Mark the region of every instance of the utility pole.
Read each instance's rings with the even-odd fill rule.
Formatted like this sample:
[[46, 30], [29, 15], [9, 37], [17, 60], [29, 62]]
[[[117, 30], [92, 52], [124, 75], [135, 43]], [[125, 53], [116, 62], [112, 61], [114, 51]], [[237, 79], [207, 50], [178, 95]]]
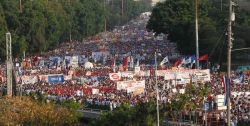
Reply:
[[122, 19], [123, 19], [124, 11], [124, 1], [122, 0], [122, 11], [121, 9], [122, 13], [121, 11], [122, 15]]
[[7, 72], [7, 96], [12, 97], [12, 74], [13, 76], [12, 71], [13, 66], [12, 59], [12, 53], [11, 38], [11, 33], [7, 32], [9, 33], [6, 33], [6, 54], [7, 54], [6, 58]]
[[157, 72], [157, 52], [155, 52], [155, 77], [156, 83], [155, 88], [156, 86], [156, 93], [157, 97], [156, 95], [157, 99], [156, 97], [157, 103], [157, 126], [159, 126], [159, 92], [158, 85]]
[[106, 34], [107, 28], [107, 23], [106, 12], [105, 12], [106, 10], [106, 0], [103, 0], [104, 11], [105, 15], [104, 16], [104, 30]]
[[19, 0], [19, 5], [20, 13], [22, 13], [22, 0]]
[[222, 2], [223, 4], [222, 0], [220, 1], [221, 3], [221, 12], [222, 10]]
[[198, 0], [195, 0], [195, 25], [196, 39], [196, 69], [199, 69], [199, 59], [198, 61], [199, 55], [199, 49], [198, 34]]
[[[228, 39], [228, 44], [227, 48], [228, 46], [227, 61], [227, 75], [229, 80], [230, 80], [231, 72], [231, 57], [232, 41], [232, 21], [234, 21], [234, 17], [235, 18], [233, 14], [234, 14], [233, 11], [233, 4], [232, 6], [233, 2], [230, 0], [229, 1], [229, 13], [228, 28], [227, 30], [228, 34], [227, 33], [228, 37], [227, 35]], [[230, 126], [231, 119], [230, 116], [230, 81], [228, 81], [227, 92], [227, 96], [226, 94], [227, 98], [227, 126]]]

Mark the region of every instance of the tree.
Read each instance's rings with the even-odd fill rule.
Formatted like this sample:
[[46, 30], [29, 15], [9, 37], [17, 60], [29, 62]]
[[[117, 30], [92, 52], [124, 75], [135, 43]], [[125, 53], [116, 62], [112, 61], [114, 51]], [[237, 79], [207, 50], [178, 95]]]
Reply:
[[73, 125], [78, 123], [78, 119], [73, 113], [77, 111], [73, 112], [61, 107], [55, 107], [55, 105], [51, 103], [42, 103], [34, 101], [31, 98], [27, 97], [15, 97], [9, 98], [5, 97], [0, 99], [0, 110], [1, 108], [0, 115], [0, 125]]
[[[152, 31], [158, 33], [156, 34], [163, 33], [169, 34], [169, 38], [172, 42], [176, 42], [179, 50], [181, 53], [191, 55], [195, 53], [195, 22], [194, 0], [179, 0], [175, 1], [171, 0], [167, 0], [163, 3], [158, 3], [153, 9], [152, 14], [149, 21], [147, 25], [147, 30]], [[223, 1], [223, 10], [220, 9], [220, 4], [215, 0], [207, 1], [209, 0], [203, 0], [199, 4], [198, 15], [199, 13], [199, 45], [200, 53], [203, 54], [207, 53], [210, 54], [210, 59], [217, 60], [220, 49], [218, 49], [218, 43], [224, 43], [226, 37], [224, 37], [226, 32], [228, 13], [228, 9], [227, 11], [228, 6], [227, 2]], [[241, 8], [236, 8], [236, 21], [233, 26], [235, 42], [236, 47], [244, 47], [248, 45], [249, 41], [249, 36], [240, 33], [248, 31], [249, 19], [249, 13], [240, 9]]]
[[104, 126], [138, 126], [143, 125], [152, 126], [156, 124], [156, 104], [152, 101], [145, 103], [141, 102], [138, 104], [134, 106], [130, 106], [129, 104], [123, 104], [112, 112], [109, 112], [101, 114], [98, 118], [91, 121], [90, 126], [97, 126], [101, 124]]
[[124, 19], [120, 21], [121, 17], [120, 13], [121, 11], [121, 0], [113, 0], [113, 5], [111, 5], [111, 1], [107, 2], [107, 6], [105, 12], [103, 6], [103, 0], [34, 0], [30, 0], [22, 1], [22, 12], [20, 12], [19, 7], [19, 0], [14, 0], [10, 1], [6, 0], [4, 1], [0, 1], [0, 25], [1, 23], [0, 32], [0, 58], [4, 59], [5, 55], [5, 33], [9, 31], [12, 35], [13, 50], [13, 54], [14, 58], [20, 58], [25, 50], [27, 54], [40, 53], [52, 49], [56, 47], [62, 42], [70, 40], [70, 38], [73, 40], [81, 40], [86, 37], [94, 35], [100, 32], [104, 31], [104, 17], [107, 16], [108, 26], [109, 31], [116, 25], [125, 23], [133, 18], [137, 16], [141, 13], [149, 9], [148, 3], [143, 2], [139, 1], [127, 0], [124, 3]]

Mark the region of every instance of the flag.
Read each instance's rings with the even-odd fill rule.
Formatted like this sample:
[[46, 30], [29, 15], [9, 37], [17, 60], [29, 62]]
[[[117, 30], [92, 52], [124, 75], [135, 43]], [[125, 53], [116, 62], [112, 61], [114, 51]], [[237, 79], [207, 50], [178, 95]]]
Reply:
[[128, 63], [128, 56], [126, 56], [125, 58], [124, 56], [123, 63], [123, 71], [126, 71]]
[[186, 58], [186, 63], [189, 64], [192, 62], [191, 56]]
[[154, 58], [153, 60], [150, 61], [150, 65], [154, 67], [156, 66], [156, 62]]
[[208, 54], [206, 54], [200, 57], [199, 58], [198, 60], [200, 61], [204, 61], [208, 60]]
[[138, 68], [139, 64], [139, 59], [137, 59], [136, 67], [137, 66]]
[[245, 75], [242, 71], [240, 74], [240, 83], [243, 84], [244, 82]]
[[164, 65], [162, 64], [169, 62], [168, 56], [167, 56], [161, 61], [160, 65]]
[[228, 100], [227, 98], [230, 96], [229, 92], [230, 94], [229, 87], [229, 78], [225, 76], [223, 76], [224, 83], [226, 88], [225, 87], [226, 91], [225, 89], [226, 94], [225, 101], [225, 107], [228, 103], [227, 104]]
[[173, 66], [176, 67], [182, 63], [182, 60], [181, 59], [177, 59], [177, 60], [174, 64]]
[[193, 55], [191, 57], [191, 69], [193, 66], [194, 63], [195, 65], [196, 58], [196, 57], [197, 56]]
[[130, 56], [130, 68], [133, 68], [134, 66], [134, 61], [133, 56]]
[[224, 76], [222, 76], [221, 79], [221, 85], [224, 89], [224, 92], [226, 92], [226, 83], [225, 85], [226, 81], [226, 77]]
[[113, 68], [113, 72], [117, 71], [115, 70], [116, 64], [116, 58], [115, 56], [112, 60], [111, 67]]
[[32, 62], [36, 62], [40, 59], [39, 58], [38, 56], [34, 56], [33, 58], [32, 56]]
[[39, 65], [40, 69], [42, 67], [44, 67], [45, 62], [42, 58], [42, 60], [40, 60]]
[[185, 57], [183, 57], [181, 61], [181, 64], [185, 64], [183, 65], [187, 64], [187, 58]]

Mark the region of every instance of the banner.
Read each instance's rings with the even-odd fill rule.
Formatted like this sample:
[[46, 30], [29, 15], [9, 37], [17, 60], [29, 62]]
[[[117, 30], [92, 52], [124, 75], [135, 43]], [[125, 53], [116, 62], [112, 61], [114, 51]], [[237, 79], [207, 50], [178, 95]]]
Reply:
[[48, 75], [48, 82], [51, 83], [55, 83], [64, 82], [64, 76], [62, 75]]
[[94, 61], [100, 61], [102, 57], [106, 57], [110, 54], [109, 53], [108, 51], [103, 51], [105, 52], [92, 52], [92, 56], [91, 54], [92, 59], [94, 59]]
[[128, 94], [129, 93], [136, 91], [140, 89], [141, 91], [140, 87], [141, 88], [145, 89], [145, 80], [140, 81], [130, 80], [128, 81], [118, 81], [117, 84], [117, 90], [126, 90]]
[[164, 79], [167, 80], [174, 80], [176, 79], [181, 82], [179, 84], [187, 83], [191, 83], [190, 82], [192, 78], [192, 82], [199, 81], [204, 82], [211, 81], [210, 74], [210, 73], [209, 69], [202, 70], [198, 70], [194, 69], [195, 70], [158, 70], [157, 73], [158, 76], [164, 76]]
[[110, 80], [116, 81], [121, 79], [121, 74], [119, 73], [109, 73]]
[[34, 84], [34, 83], [38, 82], [37, 76], [22, 76], [21, 78], [22, 80], [22, 84]]
[[126, 77], [133, 78], [134, 74], [133, 71], [123, 71], [125, 72], [121, 72], [121, 77]]
[[83, 63], [88, 62], [88, 58], [84, 55], [79, 55], [78, 58], [78, 62], [81, 64], [85, 64]]
[[92, 94], [99, 94], [99, 89], [94, 89], [93, 87], [92, 92]]
[[77, 68], [78, 66], [78, 56], [73, 56], [72, 59], [71, 64], [73, 68]]
[[72, 79], [72, 75], [64, 75], [64, 80], [71, 80]]
[[48, 76], [46, 75], [38, 75], [39, 81], [44, 82], [48, 82]]
[[140, 68], [141, 67], [138, 66], [134, 67], [134, 69], [135, 73], [139, 73], [140, 72]]

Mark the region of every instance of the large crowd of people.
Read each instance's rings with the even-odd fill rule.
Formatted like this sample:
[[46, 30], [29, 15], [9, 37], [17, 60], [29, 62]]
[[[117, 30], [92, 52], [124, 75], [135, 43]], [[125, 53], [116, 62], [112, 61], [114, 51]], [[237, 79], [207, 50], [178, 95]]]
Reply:
[[[38, 92], [44, 94], [48, 100], [60, 100], [71, 99], [81, 103], [85, 103], [91, 105], [110, 106], [110, 111], [123, 103], [128, 103], [132, 106], [140, 102], [147, 102], [151, 99], [155, 100], [156, 96], [155, 86], [156, 80], [154, 72], [155, 68], [153, 61], [155, 61], [155, 52], [161, 54], [158, 59], [157, 62], [168, 56], [168, 64], [165, 64], [166, 68], [159, 65], [157, 69], [163, 70], [172, 67], [173, 61], [180, 56], [175, 43], [170, 42], [165, 34], [161, 34], [157, 36], [152, 32], [146, 31], [146, 24], [149, 18], [149, 13], [144, 13], [138, 18], [127, 23], [126, 25], [114, 28], [114, 30], [109, 32], [104, 32], [92, 37], [87, 38], [81, 41], [76, 41], [64, 42], [57, 48], [48, 52], [43, 53], [31, 56], [27, 56], [22, 60], [15, 60], [15, 72], [17, 84], [17, 88], [22, 90], [28, 94], [32, 92]], [[233, 73], [231, 78], [239, 81], [231, 81], [230, 85], [231, 91], [231, 107], [232, 119], [249, 120], [250, 114], [250, 86], [248, 82], [249, 78], [248, 74], [244, 74]], [[164, 76], [159, 76], [157, 79], [159, 87], [159, 97], [160, 103], [167, 103], [171, 102], [171, 98], [180, 93], [185, 93], [185, 84], [179, 84], [175, 82], [164, 79]], [[221, 76], [217, 69], [210, 69], [211, 80], [202, 83], [211, 89], [210, 101], [214, 103], [217, 95], [225, 94], [225, 85], [222, 84]], [[119, 73], [123, 73], [118, 81], [140, 81], [145, 80], [143, 90], [129, 92], [123, 89], [117, 90], [117, 80], [110, 79], [110, 73]], [[56, 75], [56, 79], [60, 78], [59, 76], [63, 76], [62, 80], [56, 80], [59, 82], [53, 82], [49, 79], [51, 75]], [[140, 76], [135, 75], [135, 67], [146, 73]], [[2, 84], [6, 84], [6, 74], [2, 65], [2, 76], [3, 74]], [[127, 56], [129, 64], [125, 64], [124, 70], [124, 60]], [[202, 100], [195, 97], [198, 104], [202, 104]], [[225, 110], [221, 117], [224, 118]]]

